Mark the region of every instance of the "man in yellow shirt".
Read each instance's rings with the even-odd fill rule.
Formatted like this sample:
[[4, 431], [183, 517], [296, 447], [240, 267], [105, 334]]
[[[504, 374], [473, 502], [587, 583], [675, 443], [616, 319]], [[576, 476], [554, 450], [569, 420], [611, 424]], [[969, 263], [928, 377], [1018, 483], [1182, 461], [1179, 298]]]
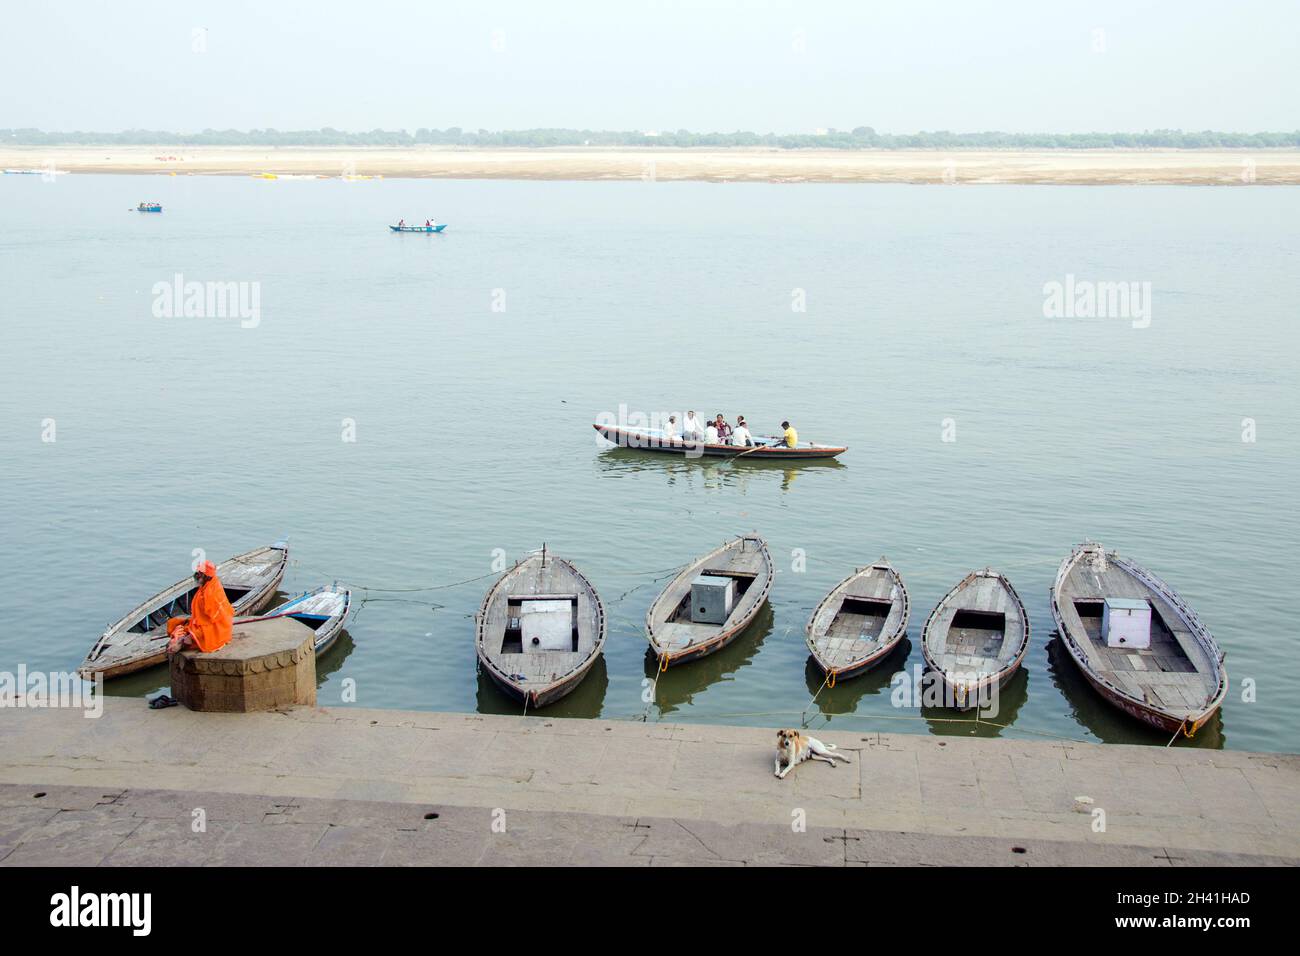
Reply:
[[786, 446], [789, 448], [796, 448], [798, 441], [797, 431], [791, 425], [789, 421], [783, 421], [782, 424]]

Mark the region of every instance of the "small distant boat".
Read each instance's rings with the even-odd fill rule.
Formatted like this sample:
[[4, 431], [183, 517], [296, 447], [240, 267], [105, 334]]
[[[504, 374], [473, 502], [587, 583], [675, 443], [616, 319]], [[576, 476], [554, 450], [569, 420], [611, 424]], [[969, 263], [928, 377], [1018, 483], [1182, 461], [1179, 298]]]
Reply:
[[[78, 669], [80, 675], [88, 680], [101, 672], [106, 680], [162, 663], [166, 660], [166, 622], [170, 617], [190, 614], [190, 599], [197, 588], [191, 575], [153, 596], [134, 609], [102, 634]], [[280, 542], [269, 547], [259, 548], [234, 557], [217, 565], [217, 575], [237, 616], [255, 615], [272, 600], [284, 573], [289, 551], [287, 543]]]
[[162, 212], [162, 206], [160, 203], [140, 202], [136, 211], [141, 212], [158, 213]]
[[351, 590], [333, 585], [326, 585], [297, 596], [267, 612], [264, 617], [292, 617], [315, 631], [314, 650], [317, 655], [324, 653], [334, 644], [342, 630], [350, 608]]
[[[1112, 705], [1164, 732], [1193, 734], [1220, 708], [1228, 689], [1224, 654], [1206, 626], [1169, 585], [1149, 571], [1094, 542], [1084, 542], [1062, 561], [1051, 591], [1051, 608], [1062, 642], [1089, 683]], [[1136, 633], [1124, 633], [1131, 624], [1137, 624]]]
[[794, 448], [787, 447], [783, 439], [775, 437], [754, 437], [755, 445], [749, 447], [719, 443], [687, 442], [679, 438], [665, 439], [661, 430], [651, 428], [637, 429], [594, 423], [593, 427], [603, 438], [623, 448], [693, 457], [701, 456], [737, 458], [744, 457], [747, 461], [762, 460], [824, 459], [837, 457], [848, 449], [843, 446], [822, 445], [810, 442], [801, 442]]
[[978, 706], [1012, 677], [1022, 662], [1028, 646], [1030, 631], [1029, 620], [1019, 596], [1006, 578], [996, 571], [986, 569], [970, 573], [941, 599], [925, 623], [922, 640], [923, 655], [928, 669], [942, 681], [945, 700], [961, 711]]
[[901, 577], [883, 557], [879, 562], [859, 570], [835, 586], [814, 609], [806, 626], [806, 642], [815, 661], [832, 683], [862, 674], [888, 656], [905, 636], [910, 612], [909, 596]]
[[438, 224], [430, 226], [416, 226], [394, 225], [389, 226], [390, 230], [397, 232], [424, 233], [440, 233], [446, 228], [446, 224]]
[[549, 554], [544, 545], [542, 551], [519, 562], [502, 576], [488, 592], [476, 617], [476, 646], [479, 663], [500, 688], [530, 708], [548, 705], [570, 693], [583, 679], [602, 652], [607, 633], [604, 606], [593, 586], [571, 563]]
[[766, 541], [755, 533], [739, 537], [696, 559], [672, 579], [651, 605], [647, 613], [646, 626], [651, 648], [663, 668], [687, 662], [713, 653], [727, 646], [751, 623], [768, 596], [774, 576], [774, 566]]

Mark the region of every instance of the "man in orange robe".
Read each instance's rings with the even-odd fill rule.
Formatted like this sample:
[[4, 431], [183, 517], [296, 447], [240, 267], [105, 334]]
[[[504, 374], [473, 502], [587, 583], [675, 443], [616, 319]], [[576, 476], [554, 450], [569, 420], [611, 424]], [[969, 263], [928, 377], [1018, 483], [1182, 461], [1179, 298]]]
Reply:
[[189, 617], [174, 617], [168, 620], [166, 630], [169, 637], [168, 651], [171, 653], [189, 644], [204, 652], [217, 651], [231, 639], [234, 611], [216, 574], [213, 562], [205, 561], [196, 570], [194, 576], [199, 586], [191, 600]]

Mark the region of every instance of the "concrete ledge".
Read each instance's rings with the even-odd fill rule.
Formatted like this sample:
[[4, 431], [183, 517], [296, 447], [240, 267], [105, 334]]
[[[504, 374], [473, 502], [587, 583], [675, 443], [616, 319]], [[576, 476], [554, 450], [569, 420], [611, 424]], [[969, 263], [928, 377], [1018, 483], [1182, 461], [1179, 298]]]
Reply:
[[[27, 789], [89, 788], [101, 794], [140, 794], [184, 808], [225, 799], [233, 822], [254, 823], [254, 809], [312, 804], [313, 821], [364, 829], [415, 808], [433, 808], [447, 819], [464, 810], [482, 829], [484, 816], [503, 809], [510, 820], [548, 814], [533, 843], [578, 858], [562, 819], [579, 819], [575, 848], [585, 833], [645, 820], [660, 821], [659, 833], [694, 833], [721, 862], [828, 862], [806, 837], [840, 835], [840, 863], [1006, 862], [1013, 845], [1028, 849], [1014, 863], [1298, 862], [1300, 854], [1300, 756], [1229, 751], [851, 733], [825, 729], [816, 733], [853, 757], [850, 765], [805, 764], [781, 782], [772, 775], [773, 731], [752, 728], [317, 708], [244, 715], [192, 713], [179, 708], [153, 712], [138, 698], [108, 698], [99, 720], [68, 709], [0, 711], [0, 782], [21, 785], [13, 831], [0, 826], [0, 852], [26, 844], [32, 805]], [[120, 822], [97, 821], [82, 836], [105, 826], [98, 843], [125, 841]], [[654, 859], [685, 860], [685, 849], [638, 843]], [[474, 862], [499, 862], [486, 845]], [[1094, 809], [1104, 811], [1105, 830], [1095, 829]], [[799, 819], [807, 832], [791, 831]]]
[[405, 865], [816, 866], [1027, 866], [1094, 865], [1175, 867], [1197, 865], [1285, 865], [1288, 861], [1275, 857], [1193, 851], [1172, 854], [1154, 848], [1056, 841], [942, 836], [823, 827], [794, 832], [789, 826], [555, 812], [503, 811], [496, 808], [302, 798], [282, 798], [193, 791], [131, 790], [104, 792], [104, 788], [54, 787], [47, 789], [0, 784], [0, 866], [381, 865]]

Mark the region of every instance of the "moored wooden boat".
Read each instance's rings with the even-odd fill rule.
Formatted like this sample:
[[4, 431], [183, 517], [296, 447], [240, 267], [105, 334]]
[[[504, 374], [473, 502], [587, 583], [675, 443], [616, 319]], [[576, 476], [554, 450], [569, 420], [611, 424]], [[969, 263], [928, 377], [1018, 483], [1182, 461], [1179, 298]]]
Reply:
[[[1102, 697], [1120, 710], [1167, 733], [1193, 734], [1220, 708], [1228, 688], [1224, 654], [1206, 626], [1169, 585], [1149, 571], [1094, 542], [1084, 542], [1062, 561], [1051, 591], [1051, 607], [1061, 640], [1083, 675]], [[1110, 644], [1102, 628], [1108, 602], [1113, 609], [1133, 609], [1149, 620], [1147, 648], [1139, 642]]]
[[787, 447], [782, 439], [774, 437], [754, 437], [755, 446], [743, 446], [719, 443], [710, 443], [664, 438], [660, 430], [648, 428], [630, 428], [594, 423], [593, 428], [604, 438], [620, 447], [643, 451], [673, 454], [689, 458], [706, 457], [723, 457], [748, 461], [763, 460], [832, 459], [848, 449], [844, 446], [823, 445], [810, 442], [801, 442], [794, 448]]
[[527, 708], [542, 707], [564, 697], [578, 685], [601, 654], [607, 632], [604, 607], [592, 584], [571, 563], [549, 554], [544, 545], [541, 552], [528, 557], [503, 574], [486, 594], [476, 619], [476, 647], [480, 665], [505, 692], [523, 701]]
[[266, 613], [265, 617], [289, 616], [315, 631], [314, 650], [318, 656], [331, 648], [343, 629], [351, 605], [351, 591], [335, 584], [322, 586], [294, 597]]
[[1030, 625], [1023, 604], [1009, 581], [999, 573], [988, 568], [968, 574], [946, 594], [927, 619], [922, 636], [922, 650], [928, 670], [942, 682], [944, 703], [962, 710], [986, 704], [993, 694], [1013, 676], [1023, 660], [1029, 643]]
[[[696, 559], [672, 579], [651, 605], [647, 613], [646, 625], [650, 646], [662, 669], [714, 653], [729, 644], [751, 623], [768, 596], [774, 576], [774, 566], [766, 542], [755, 533], [739, 537]], [[703, 620], [699, 600], [692, 601], [693, 592], [703, 576], [705, 585], [731, 592], [730, 609], [723, 604], [710, 620]]]
[[[98, 674], [110, 679], [162, 663], [166, 660], [166, 622], [171, 617], [189, 614], [190, 600], [196, 588], [193, 577], [187, 577], [140, 604], [102, 634], [77, 670], [87, 680]], [[217, 575], [237, 616], [255, 615], [272, 600], [284, 573], [289, 551], [287, 543], [281, 542], [271, 546], [255, 549], [217, 564]]]
[[446, 224], [438, 224], [430, 226], [416, 226], [394, 225], [389, 226], [390, 230], [395, 232], [412, 233], [440, 233], [446, 228]]
[[806, 626], [806, 639], [810, 652], [831, 686], [840, 680], [860, 675], [888, 656], [905, 636], [910, 612], [909, 596], [900, 575], [883, 557], [879, 562], [858, 570], [835, 586], [814, 609]]

